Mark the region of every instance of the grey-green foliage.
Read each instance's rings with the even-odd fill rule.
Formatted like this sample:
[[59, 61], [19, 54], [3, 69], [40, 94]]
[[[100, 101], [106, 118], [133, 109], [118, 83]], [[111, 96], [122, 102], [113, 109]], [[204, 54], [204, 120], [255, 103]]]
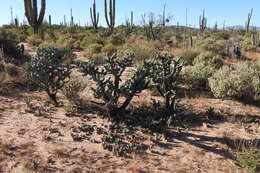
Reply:
[[83, 92], [86, 87], [86, 84], [83, 80], [83, 78], [74, 78], [76, 79], [72, 79], [63, 86], [62, 91], [65, 96], [72, 105], [78, 105], [79, 103], [80, 93]]
[[173, 58], [175, 57], [170, 55], [164, 54], [166, 55], [157, 55], [156, 59], [154, 63], [152, 73], [150, 73], [154, 85], [160, 94], [164, 99], [164, 106], [166, 113], [167, 113], [171, 114], [175, 112], [175, 104], [176, 98], [177, 84], [178, 78], [183, 66], [183, 64], [180, 60], [182, 59], [178, 58]]
[[194, 65], [200, 63], [204, 64], [206, 66], [210, 66], [216, 68], [217, 68], [217, 69], [222, 67], [224, 63], [222, 58], [221, 56], [209, 51], [205, 51], [207, 52], [203, 52], [196, 57], [193, 62]]
[[[106, 58], [106, 65], [102, 68], [97, 67], [94, 62], [82, 63], [80, 66], [80, 71], [86, 75], [90, 75], [92, 79], [96, 84], [96, 88], [92, 88], [94, 93], [94, 97], [98, 99], [102, 99], [107, 110], [110, 115], [116, 115], [120, 111], [125, 109], [130, 103], [134, 96], [138, 95], [143, 90], [147, 88], [148, 86], [147, 76], [150, 74], [150, 69], [151, 63], [144, 63], [144, 66], [137, 69], [130, 78], [129, 78], [124, 82], [122, 82], [122, 76], [123, 72], [125, 72], [128, 67], [132, 67], [133, 63], [133, 59], [134, 55], [129, 53], [122, 58], [118, 59], [115, 54], [110, 57]], [[124, 98], [122, 104], [118, 103], [120, 98]]]
[[214, 74], [209, 80], [209, 85], [215, 97], [231, 97], [244, 100], [244, 101], [251, 102], [256, 101], [260, 99], [259, 94], [260, 96], [260, 69], [258, 66], [248, 62], [245, 63], [237, 65], [233, 68], [225, 66]]
[[208, 78], [209, 78], [213, 75], [216, 70], [214, 67], [206, 65], [205, 63], [198, 63], [192, 66], [189, 66], [185, 67], [181, 74], [181, 77], [184, 82], [185, 83], [191, 86], [193, 87], [191, 88], [202, 89], [208, 88]]
[[37, 52], [37, 55], [27, 64], [26, 71], [28, 79], [46, 92], [51, 100], [56, 105], [58, 105], [57, 96], [56, 96], [59, 90], [61, 90], [64, 85], [69, 77], [71, 72], [71, 69], [69, 65], [64, 65], [63, 62], [63, 52], [56, 48], [52, 47], [47, 47], [45, 48], [39, 48]]

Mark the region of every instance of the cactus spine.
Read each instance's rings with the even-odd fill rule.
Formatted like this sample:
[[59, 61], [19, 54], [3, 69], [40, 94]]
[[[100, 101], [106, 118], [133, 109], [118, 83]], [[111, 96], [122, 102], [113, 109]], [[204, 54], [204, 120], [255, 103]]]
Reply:
[[37, 34], [42, 23], [44, 18], [46, 7], [46, 0], [41, 0], [41, 9], [39, 14], [38, 16], [38, 11], [37, 0], [24, 0], [25, 11], [25, 15], [29, 23], [33, 28], [34, 33]]
[[107, 24], [111, 31], [112, 32], [114, 28], [115, 24], [115, 0], [109, 0], [109, 13], [108, 11], [107, 4], [107, 0], [104, 0], [105, 4], [105, 16]]
[[246, 22], [246, 32], [248, 33], [250, 29], [250, 24], [253, 12], [253, 10], [252, 8], [249, 14], [248, 12], [248, 16]]
[[94, 0], [93, 4], [93, 8], [90, 8], [90, 13], [92, 24], [94, 28], [95, 32], [98, 28], [99, 18], [99, 13], [96, 12], [96, 1]]
[[199, 17], [199, 21], [200, 31], [203, 32], [204, 32], [207, 26], [207, 19], [205, 17], [205, 13], [203, 9], [203, 13], [202, 16]]

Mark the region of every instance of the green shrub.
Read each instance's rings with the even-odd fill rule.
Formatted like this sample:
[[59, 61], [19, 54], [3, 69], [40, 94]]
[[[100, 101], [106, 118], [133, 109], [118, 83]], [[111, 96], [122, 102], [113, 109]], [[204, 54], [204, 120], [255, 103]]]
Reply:
[[94, 34], [92, 34], [90, 35], [85, 37], [81, 43], [80, 45], [83, 47], [87, 47], [86, 48], [90, 45], [93, 44], [97, 44], [104, 45], [104, 42], [102, 38]]
[[191, 86], [193, 87], [191, 88], [202, 89], [208, 88], [208, 78], [210, 78], [216, 70], [214, 67], [205, 65], [204, 63], [198, 63], [193, 66], [189, 66], [185, 67], [181, 74], [181, 78], [184, 82], [185, 83]]
[[64, 47], [64, 45], [60, 45], [56, 43], [48, 43], [44, 42], [46, 43], [40, 45], [39, 48], [39, 49], [43, 49], [47, 48], [52, 47], [59, 50], [59, 55], [57, 55], [62, 61], [64, 63], [69, 64], [73, 62], [73, 61], [76, 57], [76, 55], [75, 55], [70, 47]]
[[217, 68], [217, 69], [222, 67], [224, 63], [223, 64], [223, 60], [221, 56], [214, 54], [216, 53], [210, 52], [203, 52], [200, 54], [194, 59], [193, 64], [202, 63], [206, 65], [204, 66], [210, 66], [216, 68]]
[[205, 39], [200, 41], [198, 44], [201, 49], [205, 51], [209, 51], [214, 53], [215, 54], [220, 55], [224, 55], [225, 53], [226, 44], [225, 40], [216, 40], [210, 37], [210, 38]]
[[254, 148], [241, 152], [237, 152], [236, 154], [236, 158], [238, 162], [238, 163], [241, 167], [246, 169], [247, 170], [251, 173], [259, 173], [260, 171], [260, 149]]
[[35, 34], [30, 36], [26, 39], [26, 41], [29, 45], [38, 47], [43, 41], [39, 35]]
[[239, 99], [244, 101], [251, 102], [256, 101], [260, 99], [259, 96], [260, 76], [260, 72], [255, 65], [251, 64], [249, 62], [237, 65], [233, 68], [228, 67], [224, 67], [218, 71], [209, 79], [209, 83], [211, 90], [213, 93], [215, 97], [231, 97]]
[[14, 63], [16, 64], [20, 62], [18, 61], [22, 61], [26, 59], [24, 55], [23, 56], [23, 51], [18, 45], [17, 47], [18, 42], [17, 41], [12, 39], [13, 38], [8, 36], [10, 35], [6, 35], [6, 33], [2, 35], [1, 36], [2, 32], [0, 32], [0, 46], [2, 57], [1, 57], [4, 62], [9, 63]]
[[92, 54], [88, 52], [85, 52], [83, 56], [87, 58], [89, 60], [95, 62], [95, 64], [100, 65], [105, 63], [105, 57], [107, 57], [103, 54], [102, 53]]
[[89, 47], [89, 49], [90, 53], [94, 54], [101, 53], [102, 49], [103, 46], [99, 44], [91, 44]]
[[107, 56], [111, 56], [116, 53], [117, 53], [118, 49], [113, 45], [111, 44], [107, 44], [104, 48], [103, 46], [102, 52], [106, 54]]
[[185, 49], [187, 50], [183, 50], [180, 54], [180, 56], [183, 60], [185, 65], [192, 65], [192, 64], [194, 60], [199, 54], [199, 52], [195, 50], [191, 49]]
[[37, 52], [37, 54], [28, 64], [26, 68], [26, 71], [28, 79], [46, 92], [51, 100], [56, 106], [58, 105], [57, 96], [56, 96], [59, 90], [61, 90], [69, 77], [71, 72], [71, 69], [69, 65], [65, 66], [63, 63], [63, 53], [59, 49], [52, 47], [47, 47], [45, 48], [39, 48]]
[[112, 35], [110, 41], [111, 44], [117, 46], [119, 46], [125, 43], [125, 39], [123, 35], [119, 34], [115, 34], [117, 35]]
[[68, 100], [72, 105], [78, 105], [79, 103], [79, 98], [80, 98], [79, 94], [84, 91], [85, 87], [86, 89], [86, 84], [83, 80], [82, 78], [74, 78], [76, 79], [72, 79], [64, 85], [62, 90], [63, 92], [63, 93]]

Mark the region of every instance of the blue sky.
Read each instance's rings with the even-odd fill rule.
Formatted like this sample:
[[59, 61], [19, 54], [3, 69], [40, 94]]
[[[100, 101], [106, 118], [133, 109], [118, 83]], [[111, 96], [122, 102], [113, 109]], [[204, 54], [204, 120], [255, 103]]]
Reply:
[[[254, 8], [254, 12], [252, 21], [254, 25], [260, 26], [260, 0], [116, 0], [117, 11], [116, 24], [122, 24], [129, 15], [132, 9], [134, 12], [134, 17], [135, 23], [139, 24], [141, 19], [141, 14], [152, 12], [159, 15], [162, 11], [165, 2], [167, 6], [167, 13], [170, 13], [175, 19], [170, 23], [175, 24], [178, 20], [181, 25], [185, 25], [185, 15], [186, 7], [188, 10], [188, 24], [198, 26], [198, 18], [204, 8], [210, 26], [217, 22], [221, 25], [225, 20], [226, 26], [237, 25], [244, 25], [247, 15], [251, 8]], [[89, 9], [92, 5], [93, 0], [47, 0], [47, 5], [46, 16], [51, 14], [53, 19], [53, 23], [60, 23], [63, 19], [64, 14], [69, 17], [71, 7], [73, 9], [74, 17], [76, 22], [80, 21], [82, 25], [86, 23], [90, 23], [89, 13]], [[24, 18], [24, 11], [23, 0], [1, 0], [0, 13], [0, 25], [5, 24], [10, 22], [10, 7], [14, 8], [13, 9], [14, 16], [18, 16], [21, 22]], [[105, 26], [104, 9], [104, 0], [96, 0], [99, 13], [100, 11], [101, 24]]]

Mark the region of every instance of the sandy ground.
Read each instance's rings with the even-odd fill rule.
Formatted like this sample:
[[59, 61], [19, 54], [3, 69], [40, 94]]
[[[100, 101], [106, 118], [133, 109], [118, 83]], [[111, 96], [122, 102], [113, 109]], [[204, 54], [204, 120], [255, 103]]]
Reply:
[[[103, 149], [101, 142], [101, 136], [95, 133], [89, 136], [89, 138], [79, 142], [73, 140], [72, 135], [73, 129], [81, 124], [95, 125], [105, 129], [107, 125], [112, 124], [109, 120], [94, 113], [96, 108], [86, 106], [86, 110], [91, 110], [76, 116], [68, 116], [63, 108], [56, 108], [49, 105], [47, 111], [37, 112], [29, 112], [26, 100], [31, 99], [31, 104], [45, 107], [44, 104], [47, 100], [47, 95], [43, 92], [26, 92], [22, 90], [18, 90], [5, 94], [0, 94], [0, 172], [7, 173], [25, 173], [29, 172], [86, 173], [90, 172], [133, 173], [206, 173], [244, 173], [245, 171], [240, 168], [235, 163], [234, 157], [231, 152], [229, 141], [239, 139], [251, 140], [254, 139], [260, 139], [260, 108], [250, 105], [246, 105], [235, 101], [209, 98], [201, 96], [192, 98], [186, 95], [180, 99], [180, 103], [185, 109], [177, 114], [183, 117], [183, 124], [180, 128], [172, 126], [167, 129], [171, 137], [158, 143], [152, 143], [148, 136], [144, 136], [150, 147], [147, 151], [140, 154], [132, 154], [130, 158], [123, 157], [119, 157], [112, 153]], [[211, 107], [215, 114], [223, 116], [225, 120], [211, 122], [197, 121], [198, 117], [208, 117], [207, 112]], [[143, 92], [140, 97], [136, 97], [133, 101], [134, 106], [146, 106], [150, 100], [149, 92]], [[91, 100], [91, 93], [87, 88], [81, 95], [87, 100]], [[35, 51], [27, 50], [31, 54]]]
[[[24, 100], [28, 97], [32, 97], [32, 103], [43, 103], [46, 97], [44, 93], [40, 92], [33, 93], [26, 93], [2, 95], [0, 97], [0, 172], [9, 172], [13, 173], [28, 172], [31, 170], [39, 170], [37, 172], [144, 172], [185, 172], [232, 173], [243, 172], [239, 167], [235, 165], [234, 159], [224, 139], [226, 138], [237, 139], [260, 139], [260, 131], [259, 122], [242, 124], [237, 121], [230, 121], [212, 124], [205, 124], [194, 126], [188, 126], [179, 128], [177, 133], [175, 127], [171, 128], [171, 132], [173, 136], [171, 141], [166, 141], [159, 145], [154, 145], [153, 148], [142, 154], [132, 155], [132, 158], [118, 157], [102, 148], [100, 137], [94, 134], [91, 139], [80, 142], [74, 142], [71, 136], [71, 131], [73, 127], [81, 123], [85, 123], [100, 126], [111, 123], [107, 119], [103, 119], [98, 115], [87, 113], [78, 117], [68, 117], [62, 108], [52, 108], [45, 114], [39, 115], [26, 112], [27, 107]], [[206, 107], [213, 107], [215, 112], [221, 112], [232, 117], [236, 115], [247, 117], [260, 117], [260, 109], [252, 106], [244, 105], [235, 101], [203, 98], [195, 98], [193, 99], [183, 98], [180, 103], [188, 105], [192, 108], [194, 116], [204, 112]], [[135, 103], [142, 102], [136, 98]], [[145, 96], [139, 98], [143, 100]]]

